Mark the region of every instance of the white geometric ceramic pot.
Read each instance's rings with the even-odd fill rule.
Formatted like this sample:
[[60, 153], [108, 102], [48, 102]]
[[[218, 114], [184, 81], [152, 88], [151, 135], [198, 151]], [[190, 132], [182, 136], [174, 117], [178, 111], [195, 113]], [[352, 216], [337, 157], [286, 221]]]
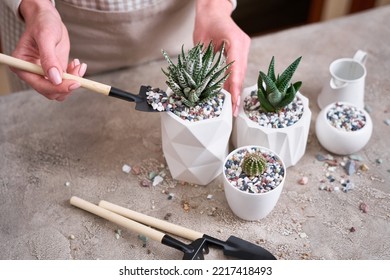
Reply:
[[[244, 110], [244, 102], [241, 102], [239, 109], [239, 113], [234, 122], [232, 136], [232, 142], [235, 148], [250, 145], [256, 145], [268, 148], [278, 154], [283, 160], [286, 168], [293, 166], [301, 159], [305, 152], [310, 127], [311, 117], [311, 112], [308, 99], [299, 92], [298, 91], [296, 96], [302, 100], [304, 108], [301, 118], [295, 123], [293, 125], [282, 128], [271, 128], [262, 126], [250, 119]], [[244, 99], [250, 96], [251, 92], [257, 91], [257, 84], [244, 89], [241, 97], [243, 101]]]
[[321, 145], [330, 152], [340, 155], [349, 155], [357, 152], [363, 148], [367, 144], [371, 137], [373, 128], [372, 120], [368, 112], [351, 103], [345, 102], [333, 102], [321, 110], [316, 120], [316, 135]]
[[164, 155], [171, 174], [174, 179], [190, 183], [201, 185], [206, 185], [221, 174], [223, 162], [228, 153], [228, 149], [229, 141], [232, 129], [232, 109], [230, 92], [222, 90], [225, 96], [221, 114], [217, 117], [194, 122], [182, 119], [169, 111], [161, 114], [162, 146]]
[[[224, 167], [223, 174], [225, 196], [229, 206], [233, 213], [240, 218], [245, 220], [252, 221], [262, 219], [266, 217], [273, 210], [277, 203], [281, 194], [284, 185], [286, 174], [286, 168], [282, 159], [274, 152], [264, 147], [256, 146], [245, 146], [236, 149], [227, 156], [223, 166]], [[266, 171], [261, 175], [248, 179], [238, 166], [241, 164], [243, 156], [248, 152], [260, 151], [269, 158]], [[269, 179], [274, 176], [279, 179], [272, 185], [273, 180]], [[242, 183], [236, 183], [240, 180], [246, 182], [243, 188]], [[260, 186], [254, 182], [261, 182]], [[250, 193], [247, 189], [252, 188]], [[256, 191], [252, 191], [254, 187]], [[270, 185], [273, 187], [266, 187]]]

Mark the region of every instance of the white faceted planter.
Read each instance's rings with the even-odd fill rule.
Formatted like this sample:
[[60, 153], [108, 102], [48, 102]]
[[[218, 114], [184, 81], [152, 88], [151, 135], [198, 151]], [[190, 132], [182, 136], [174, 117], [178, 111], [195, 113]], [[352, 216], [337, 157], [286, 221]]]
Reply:
[[228, 153], [228, 146], [232, 128], [232, 115], [231, 96], [226, 90], [221, 90], [225, 95], [224, 105], [220, 116], [200, 121], [192, 122], [182, 119], [171, 112], [166, 112], [161, 114], [162, 143], [163, 152], [173, 179], [201, 185], [206, 185], [220, 175], [222, 171], [223, 162]]
[[[294, 124], [288, 127], [282, 128], [269, 128], [261, 126], [257, 123], [251, 120], [244, 111], [244, 102], [241, 102], [239, 109], [239, 113], [234, 122], [232, 137], [232, 142], [235, 148], [251, 145], [263, 146], [273, 151], [279, 155], [283, 161], [286, 167], [294, 166], [303, 156], [305, 152], [311, 119], [311, 112], [308, 99], [299, 92], [296, 94], [302, 101], [304, 105], [304, 109], [303, 114], [299, 120]], [[252, 91], [257, 90], [257, 85], [250, 86], [252, 87], [245, 88], [241, 97], [243, 101], [250, 95]]]

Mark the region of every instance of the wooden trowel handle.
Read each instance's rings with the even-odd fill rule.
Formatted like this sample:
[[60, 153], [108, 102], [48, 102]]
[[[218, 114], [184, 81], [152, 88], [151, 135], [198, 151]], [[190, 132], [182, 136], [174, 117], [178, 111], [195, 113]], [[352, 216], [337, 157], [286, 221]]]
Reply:
[[165, 235], [165, 234], [149, 227], [134, 221], [103, 208], [75, 196], [70, 199], [71, 204], [82, 209], [105, 219], [115, 223], [123, 227], [138, 233], [146, 236], [152, 239], [161, 243]]
[[190, 229], [161, 220], [138, 212], [122, 207], [106, 201], [102, 200], [97, 204], [101, 207], [113, 212], [146, 225], [156, 228], [165, 232], [173, 234], [184, 238], [188, 240], [195, 240], [203, 237], [204, 234]]
[[[44, 72], [41, 66], [10, 56], [0, 53], [0, 63], [7, 65], [11, 67], [15, 68], [43, 76], [45, 76]], [[79, 82], [81, 86], [95, 92], [100, 93], [105, 95], [109, 95], [111, 88], [111, 86], [101, 83], [97, 82], [77, 76], [69, 74], [64, 72], [62, 77], [65, 79], [70, 79]]]

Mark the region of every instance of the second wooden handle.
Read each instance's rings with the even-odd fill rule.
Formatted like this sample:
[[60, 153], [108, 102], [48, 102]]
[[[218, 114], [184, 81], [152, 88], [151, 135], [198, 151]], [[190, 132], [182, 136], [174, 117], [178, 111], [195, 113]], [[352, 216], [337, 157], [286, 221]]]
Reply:
[[122, 216], [127, 217], [131, 219], [150, 226], [158, 229], [184, 238], [190, 240], [195, 240], [203, 237], [203, 234], [199, 232], [177, 225], [143, 214], [120, 206], [114, 204], [103, 200], [99, 202], [99, 206], [108, 210], [116, 213]]
[[70, 198], [70, 203], [75, 206], [98, 216], [115, 223], [123, 227], [144, 235], [156, 241], [161, 242], [165, 234], [142, 224], [136, 222], [103, 208], [75, 196]]

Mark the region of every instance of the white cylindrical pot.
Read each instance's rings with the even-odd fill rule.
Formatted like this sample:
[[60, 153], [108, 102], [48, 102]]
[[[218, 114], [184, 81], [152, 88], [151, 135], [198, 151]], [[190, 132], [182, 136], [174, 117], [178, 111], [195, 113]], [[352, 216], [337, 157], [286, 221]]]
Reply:
[[[286, 175], [286, 167], [281, 158], [274, 152], [264, 147], [254, 146], [246, 146], [233, 150], [227, 157], [224, 163], [224, 170], [223, 175], [225, 196], [230, 208], [235, 215], [242, 219], [252, 221], [262, 219], [269, 215], [276, 205], [283, 189]], [[261, 193], [250, 193], [239, 189], [231, 184], [226, 174], [226, 163], [234, 154], [240, 151], [249, 149], [253, 147], [272, 154], [280, 160], [283, 170], [283, 179], [274, 189]]]
[[[362, 149], [367, 144], [371, 137], [373, 128], [372, 120], [368, 113], [364, 110], [351, 103], [345, 102], [333, 102], [321, 110], [316, 120], [316, 135], [321, 145], [330, 152], [340, 155], [347, 155], [355, 153]], [[348, 131], [338, 128], [331, 124], [327, 116], [329, 110], [337, 104], [340, 104], [344, 106], [348, 106], [359, 112], [365, 118], [365, 122], [364, 126], [357, 130], [353, 131]]]

